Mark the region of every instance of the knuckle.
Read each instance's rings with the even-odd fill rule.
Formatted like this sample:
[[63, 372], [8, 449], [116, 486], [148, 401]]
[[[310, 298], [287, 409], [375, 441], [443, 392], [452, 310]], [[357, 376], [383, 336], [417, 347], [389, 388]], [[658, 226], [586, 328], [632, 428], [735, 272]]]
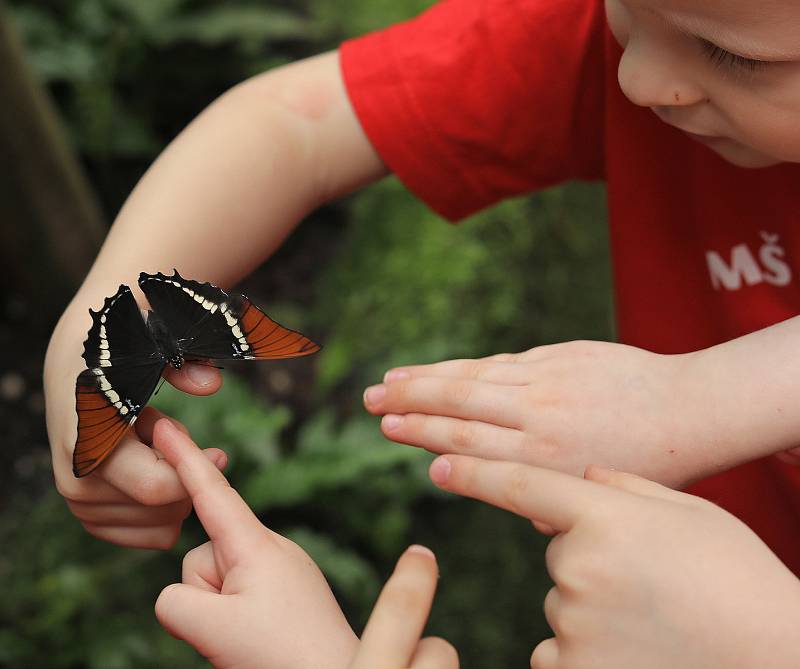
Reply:
[[403, 582], [393, 584], [389, 593], [389, 602], [392, 609], [396, 611], [399, 615], [408, 616], [414, 613], [425, 605], [425, 599], [422, 590], [414, 584], [406, 580]]
[[172, 500], [167, 500], [167, 487], [163, 480], [153, 474], [145, 474], [138, 479], [134, 484], [129, 495], [136, 501], [146, 506], [160, 506]]
[[527, 468], [521, 465], [515, 465], [510, 472], [509, 483], [506, 489], [506, 497], [510, 507], [517, 513], [521, 511], [529, 489], [529, 481]]
[[183, 558], [182, 563], [182, 571], [185, 573], [192, 571], [193, 566], [200, 560], [205, 549], [206, 544], [202, 544], [188, 551]]
[[79, 503], [91, 501], [91, 492], [77, 480], [74, 484], [72, 481], [64, 482], [57, 478], [55, 484], [57, 492], [68, 502], [75, 502]]
[[158, 550], [168, 550], [175, 546], [180, 534], [180, 524], [176, 524], [159, 529], [153, 536], [149, 547]]
[[478, 360], [464, 360], [464, 366], [463, 373], [466, 378], [473, 380], [480, 380], [483, 376], [483, 364]]
[[170, 621], [173, 617], [173, 611], [175, 606], [176, 592], [178, 584], [173, 583], [165, 587], [160, 593], [155, 603], [154, 609], [157, 620], [162, 624]]
[[472, 393], [472, 384], [468, 382], [459, 381], [452, 384], [449, 390], [449, 398], [451, 403], [455, 406], [462, 406], [468, 402]]
[[456, 451], [467, 451], [471, 450], [476, 441], [475, 427], [471, 422], [465, 421], [458, 421], [452, 430], [451, 437], [452, 445]]
[[533, 651], [530, 658], [530, 665], [531, 669], [542, 669], [545, 667], [544, 660], [544, 656], [548, 653], [547, 640], [538, 644]]

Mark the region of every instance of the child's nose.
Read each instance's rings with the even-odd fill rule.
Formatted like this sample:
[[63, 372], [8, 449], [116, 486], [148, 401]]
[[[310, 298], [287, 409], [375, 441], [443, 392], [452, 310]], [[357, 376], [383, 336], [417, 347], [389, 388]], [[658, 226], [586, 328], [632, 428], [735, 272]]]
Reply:
[[690, 62], [683, 58], [681, 53], [673, 53], [664, 45], [629, 41], [622, 56], [618, 71], [618, 78], [621, 89], [628, 99], [638, 106], [650, 107], [688, 106], [705, 101], [707, 97], [703, 89], [692, 74]]

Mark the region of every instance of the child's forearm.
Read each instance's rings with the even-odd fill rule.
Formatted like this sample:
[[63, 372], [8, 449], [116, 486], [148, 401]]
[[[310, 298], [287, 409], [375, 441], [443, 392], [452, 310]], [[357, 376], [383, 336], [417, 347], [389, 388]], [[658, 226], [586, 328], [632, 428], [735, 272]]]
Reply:
[[698, 403], [694, 410], [707, 423], [709, 456], [731, 465], [800, 446], [800, 412], [797, 408], [800, 397], [800, 317], [796, 317], [773, 326], [691, 355], [694, 369], [690, 402]]
[[349, 104], [340, 76], [337, 53], [330, 53], [284, 67], [246, 81], [219, 98], [180, 134], [147, 172], [124, 205], [92, 269], [74, 302], [83, 311], [114, 291], [120, 282], [134, 283], [139, 271], [170, 270], [177, 266], [185, 276], [203, 279], [225, 286], [239, 280], [274, 251], [302, 217], [316, 206], [383, 175], [386, 170], [363, 134]]

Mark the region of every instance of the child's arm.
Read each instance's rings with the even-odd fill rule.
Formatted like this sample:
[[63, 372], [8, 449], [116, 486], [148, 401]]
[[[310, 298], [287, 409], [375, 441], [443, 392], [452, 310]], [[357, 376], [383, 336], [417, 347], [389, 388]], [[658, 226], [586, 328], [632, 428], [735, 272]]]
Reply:
[[182, 583], [165, 587], [156, 604], [156, 616], [171, 634], [191, 644], [217, 668], [318, 669], [326, 668], [377, 669], [458, 669], [457, 655], [447, 643], [439, 639], [420, 639], [434, 595], [437, 577], [436, 558], [424, 547], [412, 547], [401, 557], [396, 570], [382, 592], [360, 644], [347, 623], [318, 567], [299, 546], [264, 527], [220, 472], [204, 458], [188, 436], [163, 419], [155, 427], [155, 444], [164, 454], [191, 496], [198, 517], [211, 540], [188, 553], [183, 561]]
[[674, 488], [745, 462], [800, 445], [800, 414], [794, 408], [800, 395], [800, 317], [711, 348], [685, 355], [659, 355], [625, 345], [596, 342], [574, 342], [535, 348], [523, 353], [400, 368], [387, 373], [384, 384], [366, 391], [367, 410], [383, 416], [382, 429], [388, 438], [440, 453], [457, 453], [522, 462], [578, 474], [590, 463], [600, 463], [636, 473]]
[[[188, 126], [146, 173], [123, 207], [88, 277], [57, 325], [48, 348], [44, 376], [48, 425], [57, 487], [89, 531], [101, 538], [127, 546], [164, 547], [174, 543], [186, 505], [186, 494], [171, 469], [133, 435], [125, 439], [97, 472], [86, 479], [75, 479], [70, 466], [76, 431], [75, 378], [84, 365], [80, 356], [90, 321], [88, 308], [96, 308], [123, 283], [130, 285], [142, 304], [136, 281], [139, 271], [179, 271], [185, 276], [229, 286], [266, 259], [304, 215], [323, 202], [383, 176], [387, 171], [363, 133], [347, 99], [335, 52], [283, 67], [250, 80], [227, 92]], [[214, 392], [221, 382], [217, 372], [195, 367], [200, 381], [192, 381], [192, 370], [168, 376], [179, 388], [199, 395]], [[135, 522], [117, 512], [124, 504], [135, 510]]]
[[538, 644], [531, 659], [531, 668], [590, 667], [597, 669], [701, 669], [712, 667], [791, 669], [800, 666], [800, 650], [795, 642], [796, 621], [800, 618], [800, 582], [743, 523], [709, 502], [632, 475], [590, 466], [584, 480], [547, 469], [461, 456], [441, 456], [431, 465], [431, 480], [444, 489], [499, 506], [531, 520], [548, 534], [557, 534], [546, 550], [547, 568], [555, 584], [544, 600], [544, 613], [555, 636]]

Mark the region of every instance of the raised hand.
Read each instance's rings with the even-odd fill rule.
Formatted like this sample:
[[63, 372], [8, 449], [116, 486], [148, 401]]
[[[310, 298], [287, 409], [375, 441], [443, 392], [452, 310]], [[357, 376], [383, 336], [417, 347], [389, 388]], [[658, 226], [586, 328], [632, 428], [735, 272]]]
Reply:
[[435, 591], [438, 574], [435, 557], [429, 549], [421, 546], [411, 546], [400, 558], [394, 573], [387, 582], [381, 593], [364, 631], [358, 651], [349, 669], [458, 669], [459, 663], [457, 653], [449, 643], [437, 637], [420, 638], [429, 614]]
[[177, 429], [167, 420], [160, 420], [155, 428], [154, 441], [189, 493], [196, 512], [209, 537], [209, 541], [189, 552], [184, 558], [182, 581], [164, 588], [156, 603], [156, 614], [160, 622], [172, 635], [189, 643], [218, 669], [294, 669], [345, 668], [356, 652], [358, 640], [345, 619], [324, 577], [313, 561], [299, 546], [266, 528], [222, 475], [183, 432]]
[[703, 446], [713, 442], [714, 421], [706, 402], [705, 386], [696, 380], [693, 355], [658, 355], [628, 346], [598, 342], [575, 342], [535, 348], [520, 354], [503, 354], [477, 360], [457, 360], [389, 370], [383, 384], [366, 389], [365, 406], [372, 413], [383, 416], [381, 428], [387, 438], [438, 453], [454, 453], [544, 466], [579, 475], [590, 462], [634, 472], [673, 487], [681, 487], [693, 480], [736, 464], [737, 452], [718, 452], [712, 458]]
[[588, 468], [585, 480], [554, 471], [515, 463], [488, 461], [465, 456], [447, 455], [435, 460], [429, 472], [433, 481], [445, 490], [482, 500], [532, 520], [540, 528], [556, 536], [547, 548], [547, 568], [556, 585], [545, 598], [544, 613], [556, 636], [537, 645], [531, 657], [531, 669], [657, 669], [725, 667], [732, 669], [788, 669], [800, 666], [800, 651], [794, 642], [796, 622], [800, 617], [800, 582], [742, 522], [709, 502], [629, 474], [596, 467]]

